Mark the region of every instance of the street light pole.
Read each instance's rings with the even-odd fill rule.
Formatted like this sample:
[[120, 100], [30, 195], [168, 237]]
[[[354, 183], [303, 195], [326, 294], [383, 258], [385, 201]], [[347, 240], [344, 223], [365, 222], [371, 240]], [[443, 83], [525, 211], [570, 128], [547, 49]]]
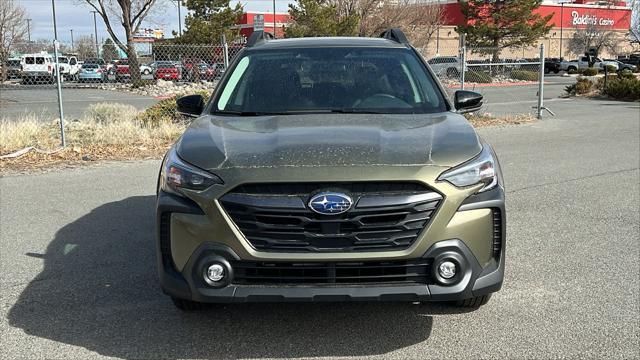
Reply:
[[559, 54], [560, 60], [562, 60], [563, 40], [563, 22], [564, 17], [563, 16], [564, 2], [562, 2], [561, 5], [561, 17], [560, 21], [561, 25], [560, 30], [560, 45]]
[[91, 13], [93, 13], [94, 23], [94, 34], [95, 44], [96, 58], [99, 58], [98, 39], [97, 34], [97, 30], [96, 15], [97, 11], [93, 10], [92, 9]]
[[73, 29], [70, 29], [71, 37], [71, 46], [73, 52], [74, 50], [74, 42], [73, 33]]
[[572, 3], [575, 1], [573, 0], [563, 0], [558, 2], [562, 5], [561, 6], [560, 33], [560, 49], [559, 51], [560, 55], [560, 59], [562, 59], [563, 51], [563, 37], [564, 13], [564, 4], [567, 3]]

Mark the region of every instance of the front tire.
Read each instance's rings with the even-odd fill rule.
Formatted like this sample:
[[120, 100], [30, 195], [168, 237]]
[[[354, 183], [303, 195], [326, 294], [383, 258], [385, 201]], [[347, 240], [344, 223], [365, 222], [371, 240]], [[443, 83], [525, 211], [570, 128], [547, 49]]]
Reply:
[[209, 306], [209, 304], [198, 302], [193, 301], [179, 298], [171, 297], [171, 299], [174, 305], [179, 309], [183, 311], [195, 311], [207, 309]]
[[467, 299], [461, 300], [456, 301], [455, 304], [457, 307], [466, 308], [471, 308], [476, 309], [486, 304], [487, 304], [491, 297], [491, 294], [488, 294]]

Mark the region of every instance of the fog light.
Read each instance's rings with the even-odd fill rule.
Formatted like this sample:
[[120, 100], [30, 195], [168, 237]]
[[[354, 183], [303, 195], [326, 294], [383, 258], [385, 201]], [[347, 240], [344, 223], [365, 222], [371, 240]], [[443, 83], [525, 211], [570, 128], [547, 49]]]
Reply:
[[207, 268], [206, 275], [207, 279], [211, 281], [212, 282], [218, 282], [225, 278], [225, 269], [223, 265], [219, 264], [216, 263], [211, 265]]
[[438, 270], [440, 276], [445, 279], [449, 279], [453, 278], [456, 274], [457, 269], [456, 264], [450, 261], [444, 261], [439, 265]]

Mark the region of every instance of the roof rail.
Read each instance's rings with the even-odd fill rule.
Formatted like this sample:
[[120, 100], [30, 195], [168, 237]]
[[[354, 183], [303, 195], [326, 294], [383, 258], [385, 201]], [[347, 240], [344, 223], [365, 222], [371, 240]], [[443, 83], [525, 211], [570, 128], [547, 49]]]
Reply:
[[247, 40], [246, 47], [252, 47], [262, 42], [275, 39], [274, 35], [272, 33], [263, 31], [264, 30], [260, 30], [258, 31], [254, 31]]
[[401, 29], [397, 28], [392, 28], [385, 31], [380, 34], [380, 37], [383, 38], [399, 43], [408, 45], [410, 44], [407, 38]]

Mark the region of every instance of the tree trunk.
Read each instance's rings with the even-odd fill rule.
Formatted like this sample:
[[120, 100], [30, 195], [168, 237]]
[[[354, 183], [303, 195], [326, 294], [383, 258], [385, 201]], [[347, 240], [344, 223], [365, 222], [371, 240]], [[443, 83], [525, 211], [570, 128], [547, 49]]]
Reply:
[[132, 85], [135, 87], [141, 86], [141, 77], [138, 59], [136, 50], [134, 45], [133, 38], [128, 38], [127, 41], [127, 54]]

